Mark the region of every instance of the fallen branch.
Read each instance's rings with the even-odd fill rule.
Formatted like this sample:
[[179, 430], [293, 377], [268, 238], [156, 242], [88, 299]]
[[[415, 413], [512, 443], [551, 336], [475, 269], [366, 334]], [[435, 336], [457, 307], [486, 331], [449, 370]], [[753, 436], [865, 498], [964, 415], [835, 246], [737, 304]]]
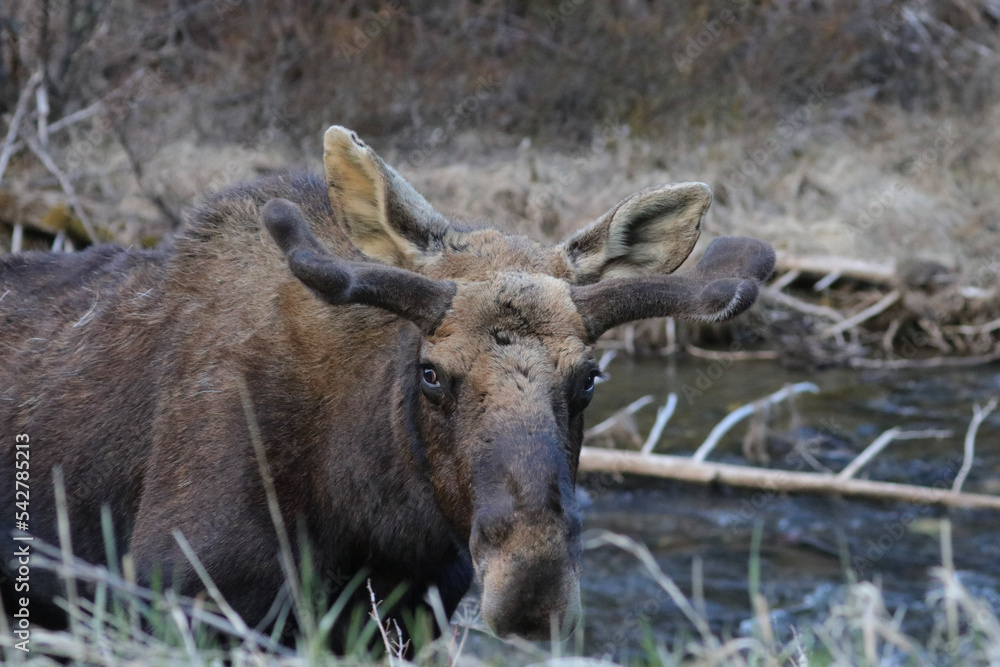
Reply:
[[803, 492], [838, 495], [970, 509], [1000, 509], [1000, 496], [960, 492], [949, 490], [879, 481], [851, 479], [843, 480], [832, 474], [778, 470], [694, 460], [689, 457], [653, 454], [645, 455], [635, 452], [583, 447], [579, 467], [581, 472], [611, 472], [632, 474], [706, 484], [715, 483], [785, 492]]
[[741, 350], [723, 351], [716, 351], [704, 349], [688, 343], [685, 347], [685, 351], [692, 356], [709, 360], [730, 361], [771, 360], [779, 358], [779, 352], [772, 350], [746, 351]]
[[811, 315], [830, 320], [834, 322], [841, 322], [845, 319], [844, 315], [832, 308], [824, 306], [814, 305], [783, 293], [772, 287], [767, 287], [760, 290], [760, 297], [765, 301], [784, 306], [805, 314]]
[[882, 264], [858, 259], [826, 256], [820, 257], [808, 257], [794, 256], [786, 252], [778, 251], [776, 264], [779, 270], [795, 271], [817, 275], [826, 276], [836, 273], [843, 277], [884, 285], [894, 285], [896, 281], [896, 268], [894, 262]]
[[788, 385], [770, 395], [734, 410], [715, 426], [701, 446], [696, 451], [692, 458], [696, 462], [704, 461], [721, 439], [735, 424], [763, 407], [781, 402], [792, 395], [803, 392], [818, 393], [819, 389], [815, 384], [808, 382], [803, 382], [792, 385]]
[[988, 354], [963, 357], [936, 357], [925, 359], [876, 360], [863, 358], [853, 358], [849, 360], [849, 365], [854, 368], [879, 369], [909, 369], [978, 366], [1000, 359], [1000, 348]]
[[813, 289], [814, 291], [819, 292], [823, 291], [831, 286], [835, 282], [842, 277], [843, 273], [839, 270], [835, 270], [822, 278], [814, 284]]
[[801, 272], [795, 270], [791, 270], [786, 272], [781, 276], [773, 281], [768, 287], [768, 289], [781, 292], [780, 291], [794, 282], [801, 276]]
[[676, 393], [671, 392], [665, 405], [658, 409], [656, 420], [647, 438], [640, 451], [644, 454], [650, 454], [657, 444], [667, 423], [674, 413], [678, 402], [678, 398]]
[[610, 417], [596, 425], [588, 429], [584, 433], [584, 439], [596, 436], [608, 430], [620, 421], [624, 417], [631, 415], [652, 402], [654, 400], [652, 395], [647, 395], [640, 398], [616, 412]]
[[899, 290], [892, 290], [881, 299], [874, 304], [866, 308], [852, 316], [836, 324], [829, 327], [822, 332], [822, 336], [833, 336], [844, 332], [879, 314], [883, 312], [900, 299], [902, 295]]
[[996, 330], [1000, 329], [1000, 318], [989, 322], [977, 325], [968, 325], [946, 326], [942, 327], [942, 330], [948, 333], [953, 333], [971, 335], [990, 333]]
[[900, 427], [895, 427], [883, 433], [864, 450], [839, 473], [837, 474], [837, 478], [843, 480], [852, 478], [858, 471], [897, 437], [901, 432]]

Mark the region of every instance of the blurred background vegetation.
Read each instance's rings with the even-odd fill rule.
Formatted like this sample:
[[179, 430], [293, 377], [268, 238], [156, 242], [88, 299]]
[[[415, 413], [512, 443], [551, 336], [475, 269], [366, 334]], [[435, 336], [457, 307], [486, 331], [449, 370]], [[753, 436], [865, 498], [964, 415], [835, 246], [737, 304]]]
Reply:
[[54, 119], [111, 95], [127, 95], [143, 76], [157, 77], [156, 86], [128, 112], [128, 125], [158, 133], [165, 107], [178, 115], [173, 131], [191, 130], [200, 141], [242, 141], [281, 118], [291, 139], [311, 138], [333, 118], [369, 137], [404, 138], [420, 120], [445, 116], [488, 81], [496, 90], [475, 112], [475, 121], [504, 132], [570, 143], [589, 139], [596, 124], [628, 123], [637, 135], [663, 138], [680, 124], [720, 126], [740, 130], [771, 122], [808, 99], [814, 87], [833, 97], [854, 94], [870, 103], [917, 111], [958, 110], [974, 114], [994, 101], [1000, 82], [995, 71], [1000, 3], [954, 0], [943, 2], [858, 2], [715, 0], [660, 3], [636, 1], [544, 0], [295, 2], [276, 0], [144, 0], [47, 0], [8, 2], [4, 13], [0, 111], [13, 111], [20, 87], [38, 66], [44, 69]]
[[[42, 232], [72, 227], [82, 208], [102, 237], [151, 245], [168, 234], [202, 193], [257, 174], [293, 165], [318, 166], [321, 131], [332, 122], [354, 128], [448, 212], [491, 217], [538, 236], [560, 236], [651, 181], [694, 179], [710, 182], [718, 197], [709, 232], [753, 232], [791, 251], [846, 255], [927, 254], [941, 261], [991, 267], [1000, 248], [998, 89], [1000, 1], [687, 0], [678, 2], [565, 0], [358, 1], [222, 0], [5, 0], [0, 3], [0, 112], [10, 121], [33, 73], [41, 71], [46, 110], [29, 97], [22, 132], [34, 132], [62, 181], [31, 147], [17, 140], [0, 187], [0, 223], [27, 225], [26, 247], [51, 242]], [[73, 119], [50, 134], [41, 126]], [[73, 185], [80, 202], [74, 206], [64, 180]]]

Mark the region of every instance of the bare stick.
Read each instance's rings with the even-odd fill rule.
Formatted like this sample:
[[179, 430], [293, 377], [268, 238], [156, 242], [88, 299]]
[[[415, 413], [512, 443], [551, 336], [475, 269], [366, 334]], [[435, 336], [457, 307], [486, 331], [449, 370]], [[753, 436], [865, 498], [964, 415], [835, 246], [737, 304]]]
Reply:
[[243, 376], [238, 376], [236, 380], [252, 443], [266, 493], [268, 508], [278, 537], [283, 567], [295, 605], [307, 635], [311, 636], [315, 628], [310, 610], [306, 603], [285, 524], [282, 516], [269, 466], [248, 389]]
[[4, 174], [15, 148], [15, 141], [21, 120], [26, 112], [32, 92], [41, 80], [43, 71], [38, 70], [29, 78], [21, 92], [13, 115], [11, 119], [3, 145], [0, 149], [0, 183]]
[[915, 368], [961, 367], [972, 366], [979, 366], [1000, 359], [1000, 348], [988, 354], [964, 357], [936, 357], [925, 359], [912, 359], [878, 360], [859, 358], [852, 358], [849, 363], [850, 367], [859, 368], [890, 369]]
[[596, 436], [606, 431], [615, 425], [622, 417], [630, 415], [649, 404], [654, 400], [652, 395], [647, 395], [640, 398], [618, 411], [608, 418], [591, 428], [586, 430], [584, 434], [585, 438]]
[[685, 351], [692, 356], [699, 358], [724, 361], [744, 361], [767, 360], [777, 359], [780, 354], [776, 351], [770, 350], [748, 351], [741, 350], [721, 351], [707, 350], [688, 343], [685, 347]]
[[634, 474], [703, 484], [720, 483], [735, 486], [789, 492], [803, 492], [901, 501], [924, 505], [932, 505], [974, 509], [1000, 509], [1000, 496], [959, 492], [928, 487], [858, 479], [840, 480], [833, 474], [798, 472], [702, 461], [698, 462], [689, 457], [656, 454], [644, 455], [635, 452], [589, 447], [582, 447], [579, 471], [586, 472], [602, 471]]
[[804, 313], [836, 322], [840, 322], [844, 320], [845, 316], [833, 308], [811, 304], [781, 292], [772, 287], [767, 287], [760, 290], [760, 295], [762, 300], [770, 302]]
[[49, 138], [48, 116], [50, 111], [46, 86], [44, 83], [36, 88], [36, 99], [37, 121], [39, 140], [42, 146], [48, 148]]
[[899, 329], [902, 324], [902, 319], [897, 317], [893, 319], [883, 335], [882, 340], [882, 345], [884, 350], [889, 353], [893, 352], [893, 342]]
[[1000, 319], [996, 319], [986, 323], [975, 325], [943, 326], [942, 330], [948, 333], [954, 333], [970, 335], [974, 335], [986, 333], [990, 333], [1000, 328]]
[[[396, 641], [397, 647], [396, 651], [393, 650], [393, 646], [386, 629], [378, 613], [378, 603], [371, 583], [371, 579], [367, 579], [367, 585], [370, 595], [371, 610], [370, 615], [376, 623], [382, 638], [387, 654], [390, 667], [397, 664], [396, 659], [401, 661], [402, 657], [403, 645], [401, 641]], [[397, 625], [397, 637], [401, 637]]]
[[813, 290], [817, 292], [821, 292], [829, 287], [842, 276], [842, 272], [839, 270], [834, 270], [822, 278], [813, 285]]
[[843, 321], [829, 327], [821, 333], [825, 336], [832, 336], [846, 331], [883, 312], [901, 298], [901, 292], [898, 290], [892, 290], [877, 302]]
[[646, 440], [641, 449], [641, 454], [647, 454], [651, 453], [659, 441], [663, 430], [675, 411], [678, 402], [678, 398], [676, 393], [671, 392], [665, 405], [658, 409], [656, 420]]
[[[66, 116], [48, 125], [47, 130], [49, 137], [70, 126], [105, 111], [104, 102], [98, 101], [91, 105]], [[15, 141], [13, 145], [13, 153], [25, 146], [24, 142], [19, 141]]]
[[76, 123], [98, 114], [105, 109], [102, 101], [97, 101], [91, 105], [66, 116], [52, 123], [48, 127], [49, 136], [64, 129]]
[[955, 433], [951, 430], [945, 429], [929, 429], [917, 431], [904, 431], [895, 436], [896, 441], [919, 439], [943, 439], [952, 437]]
[[779, 292], [791, 284], [801, 276], [801, 272], [796, 270], [790, 270], [769, 285], [769, 289]]
[[784, 270], [795, 270], [805, 273], [816, 274], [824, 276], [834, 272], [839, 272], [842, 276], [878, 284], [890, 285], [895, 283], [896, 277], [896, 269], [894, 261], [884, 264], [850, 258], [826, 256], [820, 257], [797, 257], [781, 251], [777, 251], [777, 267]]
[[32, 152], [38, 157], [50, 172], [56, 177], [74, 210], [81, 222], [91, 242], [97, 244], [98, 238], [87, 214], [69, 178], [62, 172], [42, 146], [31, 136], [26, 134], [24, 138]]
[[14, 224], [12, 234], [11, 249], [11, 253], [17, 253], [21, 252], [23, 243], [23, 225], [19, 223]]
[[998, 398], [992, 398], [984, 407], [974, 406], [974, 414], [965, 437], [964, 446], [964, 456], [962, 465], [953, 483], [952, 490], [956, 492], [960, 491], [971, 469], [974, 457], [975, 441], [978, 429], [983, 421], [997, 408]]
[[677, 342], [676, 319], [672, 317], [667, 317], [665, 320], [665, 324], [666, 346], [663, 352], [664, 355], [672, 355], [678, 350]]
[[909, 440], [927, 438], [944, 438], [952, 436], [952, 431], [944, 430], [902, 431], [898, 426], [883, 433], [874, 441], [857, 457], [837, 475], [839, 479], [848, 479], [852, 477], [875, 456], [893, 441]]
[[617, 355], [617, 350], [606, 350], [598, 362], [598, 367], [603, 373], [607, 368], [610, 363]]
[[[457, 665], [467, 639], [469, 635], [469, 626], [463, 627], [461, 640], [459, 642], [457, 648], [454, 649], [450, 665]], [[457, 632], [457, 625], [456, 630]]]
[[736, 409], [732, 412], [713, 428], [709, 435], [692, 457], [692, 461], [699, 462], [704, 461], [721, 439], [735, 424], [763, 407], [781, 402], [790, 396], [802, 392], [819, 393], [819, 389], [815, 384], [808, 382], [803, 382], [792, 385], [787, 385], [780, 390], [764, 398]]
[[885, 448], [888, 444], [892, 442], [901, 431], [900, 427], [897, 426], [884, 432], [874, 441], [867, 447], [837, 475], [838, 479], [846, 480], [852, 477], [875, 456]]
[[[604, 373], [611, 362], [618, 354], [617, 350], [609, 349], [604, 352], [598, 362], [598, 367], [602, 374]], [[604, 382], [607, 378], [604, 376], [598, 376], [595, 380], [595, 385]]]

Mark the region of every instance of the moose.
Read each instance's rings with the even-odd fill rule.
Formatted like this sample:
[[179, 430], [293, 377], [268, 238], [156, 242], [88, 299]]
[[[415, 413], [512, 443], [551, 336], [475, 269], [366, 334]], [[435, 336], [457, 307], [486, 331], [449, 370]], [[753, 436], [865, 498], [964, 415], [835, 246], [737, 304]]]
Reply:
[[[140, 250], [101, 245], [70, 254], [27, 252], [0, 258], [0, 557], [2, 598], [10, 614], [13, 591], [15, 435], [30, 437], [30, 534], [60, 546], [54, 470], [60, 468], [73, 554], [94, 565], [108, 563], [102, 513], [110, 513], [115, 554], [130, 554], [139, 584], [158, 582], [192, 596], [205, 587], [174, 536], [181, 532], [226, 600], [252, 626], [265, 623], [285, 584], [279, 541], [253, 439], [258, 434], [275, 499], [299, 560], [305, 549], [332, 593], [352, 574], [362, 571], [379, 598], [406, 587], [388, 616], [401, 619], [426, 606], [429, 589], [436, 588], [449, 616], [475, 579], [482, 589], [482, 619], [495, 635], [538, 639], [572, 632], [580, 616], [581, 516], [575, 492], [585, 413], [600, 372], [591, 351], [604, 331], [637, 319], [668, 316], [720, 322], [749, 308], [775, 263], [770, 245], [751, 238], [717, 237], [693, 267], [674, 274], [694, 248], [713, 194], [705, 183], [664, 184], [637, 192], [559, 244], [548, 245], [489, 226], [459, 224], [447, 220], [353, 132], [335, 125], [324, 134], [324, 178], [301, 171], [274, 175], [209, 196], [164, 249]], [[33, 571], [30, 603], [34, 620], [58, 625], [62, 580]], [[330, 641], [340, 650], [345, 629], [338, 623]]]

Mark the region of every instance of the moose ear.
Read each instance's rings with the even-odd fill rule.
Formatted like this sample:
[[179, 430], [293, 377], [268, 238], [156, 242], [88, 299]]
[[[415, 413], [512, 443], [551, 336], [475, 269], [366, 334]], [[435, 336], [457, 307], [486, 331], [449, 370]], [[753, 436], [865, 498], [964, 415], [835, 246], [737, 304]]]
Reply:
[[324, 139], [324, 171], [331, 203], [355, 246], [370, 258], [382, 263], [403, 268], [415, 268], [421, 256], [434, 253], [449, 228], [446, 220], [394, 170], [390, 167], [352, 131], [339, 126], [332, 126], [326, 131]]
[[699, 237], [703, 218], [712, 201], [712, 190], [704, 183], [692, 182], [651, 187], [628, 197], [599, 219], [570, 237], [560, 245], [575, 284], [587, 284], [608, 278], [631, 277], [673, 272], [688, 257]]

